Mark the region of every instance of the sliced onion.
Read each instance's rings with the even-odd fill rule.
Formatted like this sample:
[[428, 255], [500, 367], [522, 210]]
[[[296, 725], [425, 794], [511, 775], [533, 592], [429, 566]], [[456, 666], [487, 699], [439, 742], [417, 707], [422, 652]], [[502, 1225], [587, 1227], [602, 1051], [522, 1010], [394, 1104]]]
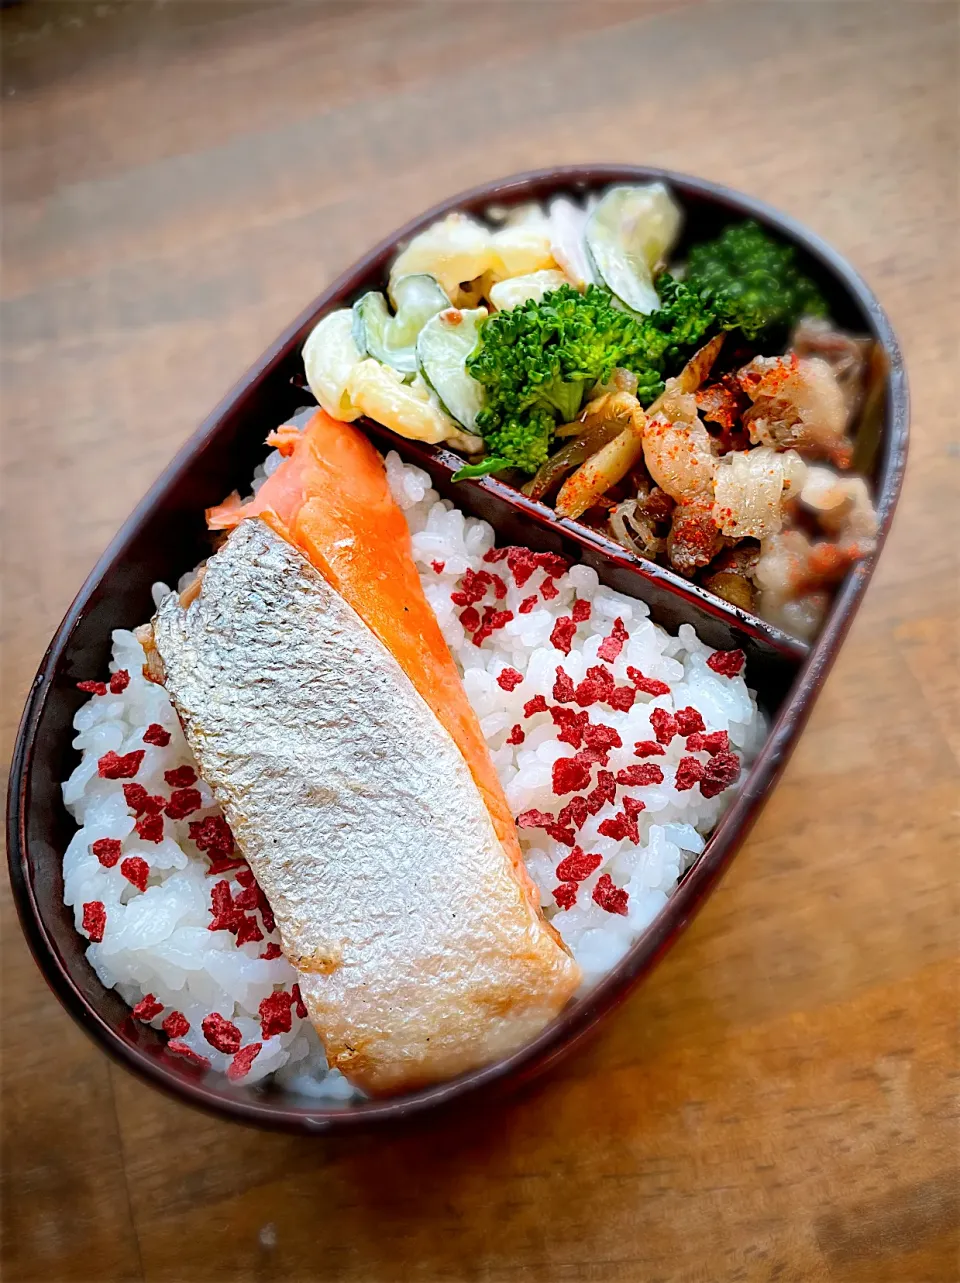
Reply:
[[[664, 541], [654, 536], [648, 525], [637, 518], [638, 499], [627, 499], [616, 506], [609, 515], [609, 525], [616, 541], [636, 556], [654, 560], [656, 556], [663, 549]], [[637, 535], [642, 542], [638, 542]]]
[[523, 486], [522, 491], [527, 496], [536, 499], [541, 499], [574, 468], [582, 464], [585, 460], [619, 434], [623, 424], [615, 420], [595, 422], [585, 429], [579, 424], [580, 434], [562, 447], [543, 464], [533, 478]]

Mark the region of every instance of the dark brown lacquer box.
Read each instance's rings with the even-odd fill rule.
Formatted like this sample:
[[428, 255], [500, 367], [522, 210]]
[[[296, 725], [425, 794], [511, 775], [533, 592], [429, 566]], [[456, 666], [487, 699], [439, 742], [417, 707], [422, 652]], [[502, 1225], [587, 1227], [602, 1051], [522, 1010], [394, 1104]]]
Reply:
[[[605, 980], [511, 1058], [409, 1097], [343, 1106], [292, 1096], [267, 1087], [234, 1085], [218, 1074], [200, 1075], [164, 1050], [164, 1038], [132, 1020], [120, 996], [103, 988], [83, 956], [85, 947], [62, 900], [62, 856], [75, 826], [62, 805], [60, 785], [75, 765], [71, 721], [82, 699], [75, 683], [107, 669], [112, 628], [135, 626], [152, 615], [151, 583], [172, 582], [210, 551], [202, 512], [236, 487], [243, 491], [265, 451], [263, 436], [311, 398], [302, 389], [301, 346], [319, 316], [384, 283], [391, 258], [412, 235], [452, 209], [482, 213], [491, 203], [510, 204], [566, 192], [582, 195], [615, 182], [667, 181], [684, 208], [687, 243], [714, 236], [730, 220], [751, 216], [796, 247], [804, 270], [818, 282], [840, 327], [872, 336], [878, 356], [875, 386], [858, 429], [856, 462], [870, 477], [878, 506], [881, 543], [890, 526], [904, 468], [908, 428], [908, 394], [900, 351], [886, 316], [865, 284], [843, 259], [795, 222], [760, 203], [708, 182], [645, 167], [598, 165], [542, 171], [484, 185], [438, 205], [382, 243], [330, 286], [274, 344], [187, 443], [122, 528], [80, 591], [45, 654], [23, 714], [10, 777], [8, 821], [10, 875], [23, 928], [45, 978], [72, 1015], [116, 1060], [180, 1099], [237, 1121], [309, 1134], [333, 1133], [400, 1119], [516, 1086], [566, 1053], [652, 968], [705, 900], [750, 828], [793, 748], [863, 596], [878, 554], [853, 567], [840, 587], [818, 640], [811, 648], [652, 563], [638, 560], [600, 534], [566, 519], [491, 477], [455, 486], [456, 503], [493, 524], [500, 540], [559, 552], [592, 565], [607, 585], [648, 602], [654, 619], [671, 630], [688, 621], [712, 647], [745, 649], [750, 683], [771, 720], [769, 736], [717, 830], [662, 912]], [[449, 496], [458, 457], [365, 423], [375, 443], [428, 470], [441, 493]]]

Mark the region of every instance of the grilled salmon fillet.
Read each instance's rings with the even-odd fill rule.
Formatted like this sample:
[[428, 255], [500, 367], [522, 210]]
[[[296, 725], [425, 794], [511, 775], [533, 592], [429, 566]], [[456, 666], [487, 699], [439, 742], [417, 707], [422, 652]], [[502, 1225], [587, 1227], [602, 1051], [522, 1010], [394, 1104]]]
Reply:
[[258, 513], [298, 548], [378, 636], [457, 743], [487, 804], [496, 830], [531, 901], [539, 905], [539, 898], [523, 862], [514, 821], [474, 712], [466, 696], [459, 673], [422, 586], [413, 558], [409, 528], [390, 492], [382, 458], [369, 440], [354, 424], [336, 420], [319, 410], [301, 433], [287, 425], [266, 438], [287, 456], [247, 505], [236, 496], [206, 513], [211, 530], [229, 529]]
[[286, 955], [300, 973], [300, 989], [331, 1063], [369, 1094], [398, 1093], [441, 1081], [504, 1056], [530, 1040], [562, 1008], [580, 982], [579, 968], [545, 922], [493, 820], [487, 799], [457, 742], [371, 627], [290, 540], [262, 519], [243, 520], [209, 562], [198, 592], [186, 608], [175, 593], [163, 600], [153, 623], [153, 641], [163, 665], [163, 676], [196, 759], [274, 911]]

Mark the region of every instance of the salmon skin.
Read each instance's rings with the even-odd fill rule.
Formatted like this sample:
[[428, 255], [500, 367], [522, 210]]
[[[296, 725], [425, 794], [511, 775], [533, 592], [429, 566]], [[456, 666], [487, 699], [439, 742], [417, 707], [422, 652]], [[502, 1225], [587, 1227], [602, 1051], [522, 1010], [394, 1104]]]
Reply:
[[459, 673], [422, 586], [413, 558], [409, 528], [390, 492], [382, 459], [370, 441], [357, 427], [318, 411], [301, 434], [287, 425], [267, 438], [287, 456], [249, 503], [242, 506], [237, 495], [206, 514], [211, 529], [231, 529], [248, 517], [260, 514], [301, 551], [387, 647], [459, 747], [487, 804], [496, 830], [532, 905], [539, 906], [539, 896], [523, 862], [513, 818], [474, 712], [466, 696]]
[[153, 622], [153, 643], [163, 664], [163, 676], [196, 759], [274, 911], [286, 955], [300, 973], [300, 989], [329, 1059], [352, 1082], [373, 1095], [408, 1091], [455, 1076], [520, 1049], [562, 1008], [581, 980], [578, 968], [531, 903], [463, 753], [384, 644], [293, 544], [260, 519], [241, 523], [208, 563], [198, 593], [185, 609], [175, 592], [163, 600]]

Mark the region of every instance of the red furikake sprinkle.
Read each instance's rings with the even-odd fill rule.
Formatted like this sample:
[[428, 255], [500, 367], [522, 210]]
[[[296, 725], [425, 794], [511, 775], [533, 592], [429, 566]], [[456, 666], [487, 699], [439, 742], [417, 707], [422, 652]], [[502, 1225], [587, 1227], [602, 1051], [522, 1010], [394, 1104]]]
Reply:
[[729, 751], [729, 736], [727, 731], [718, 731], [706, 734], [697, 732], [690, 735], [686, 740], [686, 747], [690, 752], [701, 751], [707, 752], [712, 756], [721, 752]]
[[142, 763], [146, 750], [135, 750], [122, 756], [113, 751], [108, 752], [98, 759], [98, 773], [101, 778], [110, 779], [130, 779], [136, 775]]
[[599, 854], [586, 853], [577, 845], [558, 865], [556, 871], [558, 879], [567, 882], [581, 882], [591, 875], [603, 862], [603, 857]]
[[137, 889], [142, 892], [146, 890], [150, 869], [146, 861], [140, 857], [131, 856], [124, 859], [120, 866], [121, 874]]
[[597, 653], [599, 658], [607, 662], [613, 663], [619, 656], [625, 643], [629, 637], [621, 617], [616, 617], [611, 633], [601, 642]]
[[465, 630], [469, 632], [474, 632], [480, 625], [480, 615], [474, 606], [467, 606], [461, 613], [459, 617], [461, 623]]
[[275, 928], [275, 918], [271, 907], [266, 897], [260, 889], [260, 898], [259, 909], [261, 918], [265, 928], [268, 932], [272, 932]]
[[682, 758], [677, 766], [674, 786], [677, 791], [687, 791], [702, 779], [704, 771], [703, 765], [698, 759], [688, 756]]
[[534, 595], [522, 600], [518, 608], [518, 614], [528, 614], [536, 607], [538, 598]]
[[508, 549], [504, 547], [500, 548], [492, 548], [485, 553], [483, 557], [483, 561], [489, 564], [493, 564], [502, 561], [507, 555]]
[[553, 763], [552, 772], [552, 784], [553, 792], [558, 796], [585, 788], [590, 783], [590, 765], [577, 757], [559, 759]]
[[558, 823], [562, 826], [577, 829], [581, 828], [589, 815], [589, 810], [587, 799], [582, 796], [574, 796], [561, 809], [557, 817]]
[[115, 867], [121, 856], [121, 840], [113, 838], [102, 838], [94, 841], [91, 847], [92, 852], [103, 866], [107, 868]]
[[629, 686], [618, 686], [608, 696], [607, 701], [611, 708], [621, 711], [628, 711], [634, 704], [636, 697], [636, 693], [635, 689]]
[[247, 943], [255, 943], [263, 940], [264, 936], [256, 919], [253, 915], [243, 916], [239, 923], [236, 938], [237, 946]]
[[677, 733], [678, 729], [676, 718], [665, 709], [658, 707], [651, 712], [650, 721], [658, 742], [664, 745], [668, 745]]
[[585, 599], [577, 599], [574, 603], [572, 609], [572, 618], [577, 623], [585, 622], [589, 620], [591, 616], [592, 608], [591, 603]]
[[202, 1031], [206, 1041], [218, 1050], [227, 1054], [232, 1054], [239, 1050], [242, 1042], [242, 1034], [238, 1027], [218, 1013], [214, 1012], [204, 1018], [201, 1025]]
[[559, 728], [558, 741], [567, 743], [576, 748], [580, 748], [583, 742], [584, 732], [588, 723], [588, 716], [587, 712], [579, 713], [561, 705], [550, 710], [551, 717], [555, 725]]
[[189, 835], [200, 851], [207, 853], [212, 858], [217, 857], [228, 858], [232, 856], [235, 848], [234, 840], [231, 830], [222, 816], [210, 816], [201, 821], [192, 821], [189, 825]]
[[556, 903], [561, 910], [568, 910], [576, 903], [578, 891], [578, 885], [574, 882], [564, 882], [557, 886], [552, 893]]
[[[590, 812], [587, 803], [587, 798], [581, 797], [575, 797], [561, 807], [557, 817], [557, 828], [566, 833], [574, 834], [574, 830], [582, 829]], [[569, 842], [570, 847], [575, 843]]]
[[106, 683], [99, 681], [91, 680], [76, 682], [77, 689], [84, 693], [95, 695], [105, 695], [107, 691]]
[[717, 673], [732, 678], [739, 674], [745, 662], [745, 653], [739, 649], [725, 651], [717, 650], [710, 655], [706, 661], [707, 666]]
[[282, 951], [280, 945], [275, 942], [269, 942], [264, 950], [259, 956], [262, 960], [272, 960], [282, 956]]
[[226, 1071], [226, 1077], [232, 1081], [238, 1081], [247, 1076], [254, 1061], [263, 1047], [261, 1043], [257, 1042], [248, 1045], [236, 1053]]
[[161, 1027], [169, 1038], [181, 1038], [190, 1030], [190, 1023], [184, 1015], [180, 1012], [175, 1010], [168, 1015], [162, 1023]]
[[171, 735], [164, 727], [156, 723], [152, 723], [147, 728], [142, 738], [145, 743], [161, 747], [165, 747], [170, 743]]
[[508, 567], [518, 587], [522, 587], [530, 578], [537, 567], [538, 562], [536, 556], [530, 549], [519, 547], [509, 547], [505, 553]]
[[109, 682], [109, 689], [112, 694], [120, 694], [126, 689], [130, 682], [130, 675], [127, 670], [121, 669], [111, 675]]
[[173, 792], [165, 809], [165, 813], [170, 819], [179, 820], [200, 809], [202, 805], [202, 799], [199, 791], [194, 788], [180, 788]]
[[665, 748], [655, 741], [650, 740], [636, 742], [634, 748], [634, 755], [641, 758], [661, 755], [665, 755]]
[[559, 596], [559, 590], [551, 578], [546, 578], [541, 586], [540, 591], [544, 600], [553, 600]]
[[173, 1039], [167, 1043], [167, 1050], [173, 1054], [182, 1057], [195, 1066], [202, 1069], [210, 1069], [210, 1061], [195, 1051], [186, 1044], [178, 1039]]
[[525, 739], [525, 734], [520, 724], [515, 724], [512, 728], [508, 736], [504, 742], [511, 745], [519, 745], [523, 743]]
[[558, 703], [563, 704], [573, 702], [575, 691], [573, 681], [563, 669], [557, 666], [555, 681], [552, 691], [552, 696]]
[[147, 993], [132, 1009], [132, 1016], [136, 1019], [146, 1023], [155, 1018], [163, 1009], [163, 1004], [151, 993]]
[[212, 931], [219, 930], [237, 931], [243, 918], [243, 912], [237, 909], [233, 902], [230, 884], [225, 880], [215, 883], [211, 890], [211, 909], [212, 921], [208, 926], [208, 930]]
[[645, 786], [663, 783], [664, 777], [661, 767], [655, 764], [644, 763], [629, 766], [617, 773], [617, 784], [628, 787], [637, 786]]
[[556, 621], [550, 635], [550, 643], [562, 653], [566, 655], [570, 653], [572, 641], [577, 627], [571, 616], [561, 616]]
[[214, 876], [242, 868], [244, 864], [243, 857], [230, 857], [219, 854], [208, 854], [209, 864], [207, 871], [207, 876]]
[[518, 828], [543, 828], [551, 837], [565, 845], [573, 847], [575, 839], [573, 831], [565, 828], [556, 822], [553, 815], [534, 809], [521, 813], [517, 818], [516, 823]]
[[291, 988], [291, 996], [293, 1000], [296, 1014], [298, 1018], [305, 1019], [308, 1014], [305, 1004], [302, 997], [300, 987], [298, 983], [294, 983]]
[[236, 908], [246, 911], [255, 911], [259, 903], [260, 889], [254, 882], [241, 884], [241, 888], [232, 899]]
[[510, 692], [523, 681], [523, 677], [521, 673], [512, 667], [505, 667], [498, 675], [496, 679], [498, 685], [505, 691]]
[[194, 769], [187, 764], [164, 772], [164, 780], [170, 788], [188, 788], [197, 782], [197, 775]]
[[622, 747], [622, 738], [615, 729], [604, 724], [593, 724], [585, 726], [584, 735], [584, 740], [589, 747], [601, 749], [609, 749]]
[[624, 810], [601, 822], [597, 831], [602, 835], [617, 840], [628, 838], [634, 843], [639, 842], [639, 831], [636, 819], [637, 810], [634, 806], [631, 813]]
[[626, 890], [615, 886], [609, 874], [602, 875], [594, 889], [592, 898], [601, 908], [611, 913], [626, 916], [629, 895]]
[[432, 560], [430, 564], [435, 573], [441, 574], [445, 568], [445, 562], [436, 560]]
[[576, 834], [572, 828], [565, 827], [558, 823], [546, 827], [545, 832], [554, 840], [560, 844], [571, 848], [575, 845], [576, 839]]
[[624, 812], [631, 818], [635, 818], [641, 812], [646, 809], [646, 804], [642, 801], [627, 795], [622, 800]]
[[554, 823], [555, 817], [548, 813], [536, 809], [532, 809], [519, 814], [516, 819], [517, 828], [546, 828]]
[[568, 571], [571, 563], [559, 554], [547, 552], [534, 553], [535, 563], [543, 570], [545, 574], [553, 578], [560, 577]]
[[136, 820], [135, 831], [143, 841], [158, 844], [163, 840], [163, 820], [160, 814], [147, 814]]
[[594, 703], [607, 701], [615, 688], [615, 683], [612, 674], [605, 668], [599, 665], [595, 665], [588, 668], [584, 679], [577, 685], [575, 693], [575, 700], [582, 707], [587, 707]]
[[679, 735], [686, 737], [696, 732], [703, 732], [706, 728], [700, 712], [691, 706], [676, 710], [676, 717]]
[[295, 1000], [292, 994], [282, 990], [272, 993], [259, 1004], [259, 1012], [263, 1037], [268, 1038], [276, 1034], [289, 1032], [292, 1027], [291, 1007]]
[[594, 815], [598, 813], [606, 802], [614, 802], [616, 794], [616, 788], [615, 779], [611, 771], [600, 770], [596, 787], [587, 795], [586, 802], [590, 814]]
[[98, 943], [102, 941], [106, 923], [106, 910], [102, 901], [85, 902], [82, 907], [82, 928], [87, 934], [91, 941]]
[[462, 588], [451, 593], [451, 601], [457, 606], [467, 606], [478, 603], [484, 596], [488, 585], [492, 584], [492, 578], [489, 572], [485, 571], [475, 572], [469, 568], [465, 572], [461, 580]]
[[700, 790], [703, 796], [709, 798], [716, 796], [736, 781], [740, 774], [740, 762], [735, 754], [728, 752], [720, 752], [711, 758], [705, 766], [700, 783]]
[[122, 788], [126, 804], [135, 816], [159, 814], [163, 807], [165, 801], [161, 795], [150, 795], [140, 783], [125, 783]]
[[657, 679], [645, 677], [640, 670], [632, 666], [628, 666], [627, 675], [638, 691], [648, 694], [654, 697], [671, 693], [668, 684]]
[[507, 586], [504, 580], [498, 574], [492, 574], [491, 577], [494, 594], [496, 600], [503, 600], [507, 594]]
[[496, 631], [502, 628], [514, 618], [512, 610], [497, 611], [492, 605], [484, 606], [484, 611], [481, 625], [473, 637], [473, 644], [478, 647]]
[[236, 880], [241, 887], [248, 888], [256, 886], [256, 880], [252, 870], [248, 868], [244, 868], [237, 873]]
[[524, 717], [528, 718], [533, 716], [538, 713], [547, 711], [548, 706], [545, 698], [542, 694], [538, 694], [525, 703], [523, 711]]

